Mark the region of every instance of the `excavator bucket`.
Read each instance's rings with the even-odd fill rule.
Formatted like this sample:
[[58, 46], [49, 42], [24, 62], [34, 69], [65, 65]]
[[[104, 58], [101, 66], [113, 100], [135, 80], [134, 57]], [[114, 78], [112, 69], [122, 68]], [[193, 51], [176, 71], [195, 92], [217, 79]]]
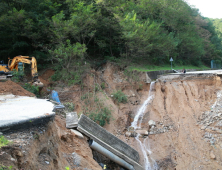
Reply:
[[33, 85], [38, 87], [41, 88], [45, 85], [38, 79], [38, 80], [33, 82]]

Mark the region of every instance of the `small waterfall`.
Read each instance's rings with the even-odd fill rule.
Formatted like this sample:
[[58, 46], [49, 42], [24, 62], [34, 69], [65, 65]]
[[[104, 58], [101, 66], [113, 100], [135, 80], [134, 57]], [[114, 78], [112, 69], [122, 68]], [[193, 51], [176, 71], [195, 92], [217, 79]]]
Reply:
[[[155, 84], [155, 82], [151, 82], [150, 88], [149, 92], [148, 97], [141, 107], [140, 108], [137, 113], [135, 117], [133, 122], [131, 123], [131, 127], [135, 128], [133, 129], [135, 130], [142, 127], [141, 126], [142, 120], [145, 113], [144, 113], [148, 105], [149, 104], [151, 103], [154, 97], [153, 91]], [[145, 170], [157, 170], [158, 168], [157, 164], [156, 164], [155, 160], [150, 157], [151, 160], [153, 164], [152, 166], [147, 155], [147, 152], [150, 155], [152, 153], [150, 149], [149, 142], [149, 138], [144, 139], [144, 140], [143, 144], [139, 139], [139, 134], [137, 134], [137, 136], [135, 138], [138, 142], [140, 146], [144, 157], [145, 165]]]

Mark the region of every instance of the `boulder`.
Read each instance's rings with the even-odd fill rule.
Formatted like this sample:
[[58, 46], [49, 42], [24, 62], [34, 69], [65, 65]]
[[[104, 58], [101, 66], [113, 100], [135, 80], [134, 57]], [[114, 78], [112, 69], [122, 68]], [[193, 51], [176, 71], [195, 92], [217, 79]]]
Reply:
[[131, 132], [127, 131], [125, 134], [126, 137], [130, 137], [131, 136]]
[[79, 132], [79, 131], [71, 129], [71, 132], [75, 134], [75, 136], [76, 136], [81, 139], [84, 139], [84, 135], [83, 137], [82, 133]]
[[212, 159], [216, 159], [216, 157], [213, 152], [212, 150], [210, 153], [210, 158]]
[[155, 121], [151, 120], [150, 119], [148, 123], [150, 127], [151, 126], [155, 126], [156, 125]]
[[136, 130], [135, 132], [141, 135], [148, 136], [148, 131], [144, 130]]

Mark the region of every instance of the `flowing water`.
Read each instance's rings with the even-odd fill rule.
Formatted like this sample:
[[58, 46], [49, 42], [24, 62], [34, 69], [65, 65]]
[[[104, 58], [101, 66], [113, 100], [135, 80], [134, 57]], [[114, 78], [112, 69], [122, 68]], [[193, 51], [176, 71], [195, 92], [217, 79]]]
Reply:
[[[151, 152], [149, 144], [149, 138], [144, 139], [143, 144], [139, 139], [139, 134], [137, 134], [137, 136], [135, 138], [138, 142], [142, 151], [144, 158], [144, 166], [145, 170], [157, 170], [158, 168], [158, 167], [154, 159], [153, 160], [151, 156], [148, 157], [147, 154], [147, 152], [150, 156], [152, 152]], [[151, 82], [148, 97], [141, 107], [140, 108], [137, 113], [134, 119], [134, 120], [131, 125], [134, 129], [135, 130], [141, 128], [141, 126], [142, 120], [148, 105], [151, 103], [154, 97], [153, 90], [155, 86], [155, 82]]]

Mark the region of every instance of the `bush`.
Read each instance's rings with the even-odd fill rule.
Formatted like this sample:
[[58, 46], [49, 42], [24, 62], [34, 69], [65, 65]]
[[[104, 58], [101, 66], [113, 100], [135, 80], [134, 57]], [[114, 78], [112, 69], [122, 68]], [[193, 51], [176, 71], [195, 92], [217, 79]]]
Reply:
[[13, 77], [12, 76], [12, 81], [18, 82], [22, 81], [21, 80], [24, 76], [24, 72], [22, 71], [18, 71], [14, 69], [12, 73]]
[[104, 89], [105, 89], [105, 83], [103, 81], [101, 84], [101, 88]]
[[61, 66], [57, 65], [55, 68], [55, 74], [50, 78], [54, 81], [62, 81], [67, 84], [69, 85], [80, 84], [81, 84], [84, 77], [86, 75], [90, 68], [88, 64], [84, 64], [84, 63], [80, 61], [76, 61], [76, 62], [69, 64], [72, 65], [69, 69], [62, 68]]
[[127, 103], [128, 100], [127, 97], [122, 91], [119, 90], [117, 91], [113, 93], [112, 93], [114, 100], [115, 100], [119, 103]]
[[1, 164], [0, 165], [0, 170], [12, 170], [13, 166], [5, 166]]
[[0, 136], [0, 148], [9, 144], [9, 142], [4, 136]]
[[85, 115], [88, 115], [90, 119], [91, 119], [97, 123], [101, 126], [103, 126], [107, 123], [109, 124], [110, 122], [111, 116], [112, 118], [111, 111], [109, 108], [105, 107], [103, 108], [98, 112], [85, 113], [87, 114]]
[[73, 103], [69, 102], [65, 103], [62, 104], [65, 106], [67, 111], [69, 112], [73, 112], [75, 108], [75, 105]]
[[38, 86], [35, 86], [28, 83], [24, 83], [26, 84], [22, 87], [25, 89], [30, 92], [34, 94], [38, 97], [39, 97], [39, 90]]

